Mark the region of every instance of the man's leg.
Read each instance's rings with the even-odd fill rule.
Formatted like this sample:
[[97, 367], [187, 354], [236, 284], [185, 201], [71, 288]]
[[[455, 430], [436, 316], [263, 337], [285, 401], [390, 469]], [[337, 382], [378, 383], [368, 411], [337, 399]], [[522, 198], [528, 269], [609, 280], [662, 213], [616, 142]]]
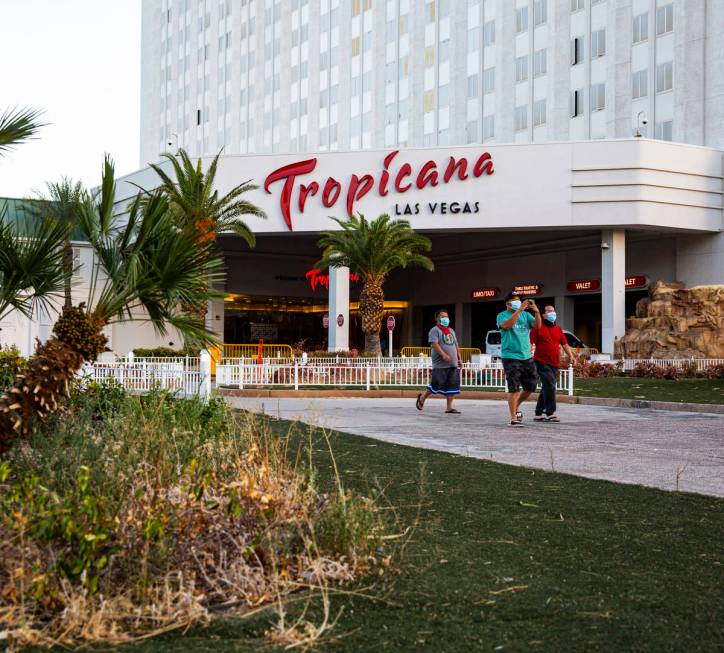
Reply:
[[557, 371], [553, 366], [545, 365], [545, 369], [541, 371], [540, 377], [542, 385], [545, 390], [545, 411], [548, 416], [553, 415], [556, 411], [556, 379]]
[[508, 392], [508, 404], [510, 413], [510, 417], [511, 421], [515, 420], [517, 419], [516, 412], [517, 414], [518, 399], [521, 392]]
[[420, 405], [423, 406], [427, 398], [433, 394], [427, 387], [419, 398]]
[[524, 401], [529, 398], [532, 393], [532, 391], [522, 390], [519, 394], [518, 392], [516, 411], [517, 412]]

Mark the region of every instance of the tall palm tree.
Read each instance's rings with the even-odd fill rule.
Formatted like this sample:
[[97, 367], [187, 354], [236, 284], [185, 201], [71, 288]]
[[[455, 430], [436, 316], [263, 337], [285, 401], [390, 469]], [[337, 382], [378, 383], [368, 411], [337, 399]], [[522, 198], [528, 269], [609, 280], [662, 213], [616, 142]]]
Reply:
[[68, 178], [64, 177], [58, 182], [47, 182], [47, 195], [38, 194], [41, 201], [34, 205], [34, 212], [38, 214], [38, 218], [43, 218], [59, 225], [64, 229], [63, 248], [64, 290], [64, 307], [72, 307], [73, 249], [71, 239], [79, 224], [81, 207], [87, 197], [87, 193], [81, 182], [74, 182]]
[[39, 110], [28, 108], [15, 108], [6, 110], [0, 117], [0, 157], [16, 146], [34, 137], [35, 135], [44, 124], [38, 121], [43, 112]]
[[[230, 231], [242, 237], [251, 248], [256, 242], [254, 234], [248, 226], [241, 218], [248, 215], [265, 218], [265, 213], [251, 202], [242, 198], [244, 194], [259, 188], [249, 180], [243, 182], [221, 197], [214, 186], [220, 153], [216, 155], [205, 173], [202, 168], [202, 159], [198, 159], [195, 165], [188, 154], [184, 149], [180, 149], [177, 156], [166, 152], [163, 156], [172, 163], [175, 180], [158, 164], [150, 164], [161, 179], [160, 189], [166, 196], [180, 228], [201, 244], [215, 241], [218, 232]], [[193, 307], [188, 307], [204, 319], [207, 312], [207, 303], [203, 302]]]
[[106, 157], [101, 188], [95, 196], [86, 198], [81, 207], [79, 228], [95, 254], [87, 303], [64, 308], [53, 329], [53, 336], [38, 347], [23, 375], [17, 377], [14, 386], [0, 398], [0, 453], [9, 448], [20, 436], [28, 433], [36, 421], [42, 420], [57, 409], [59, 399], [68, 392], [69, 385], [84, 361], [93, 360], [105, 349], [106, 340], [102, 329], [113, 321], [150, 321], [159, 333], [164, 334], [169, 326], [176, 328], [187, 340], [203, 343], [212, 342], [214, 337], [197, 317], [182, 308], [218, 297], [208, 286], [208, 280], [222, 280], [221, 259], [209, 250], [210, 244], [199, 244], [193, 236], [178, 228], [167, 198], [160, 192], [134, 199], [125, 217], [114, 216], [115, 189], [114, 168], [111, 160]]
[[384, 299], [383, 284], [392, 270], [399, 267], [418, 266], [430, 271], [434, 269], [432, 261], [422, 253], [431, 251], [431, 243], [429, 239], [415, 232], [406, 220], [392, 220], [386, 213], [369, 223], [361, 213], [348, 220], [335, 219], [341, 230], [324, 231], [318, 243], [322, 250], [322, 259], [315, 265], [322, 270], [332, 267], [348, 267], [360, 276], [362, 287], [360, 298], [360, 313], [365, 340], [365, 352], [381, 356], [380, 335], [381, 323], [384, 316]]
[[150, 164], [162, 180], [161, 188], [168, 198], [172, 209], [175, 213], [181, 227], [194, 233], [200, 241], [214, 240], [218, 232], [230, 231], [242, 237], [251, 248], [255, 245], [255, 235], [241, 218], [248, 215], [265, 218], [265, 212], [241, 196], [258, 188], [251, 180], [243, 182], [221, 197], [214, 186], [220, 153], [214, 157], [206, 172], [202, 171], [202, 160], [199, 158], [195, 166], [185, 149], [180, 149], [177, 155], [167, 153], [163, 155], [173, 166], [175, 180], [170, 177], [159, 164]]

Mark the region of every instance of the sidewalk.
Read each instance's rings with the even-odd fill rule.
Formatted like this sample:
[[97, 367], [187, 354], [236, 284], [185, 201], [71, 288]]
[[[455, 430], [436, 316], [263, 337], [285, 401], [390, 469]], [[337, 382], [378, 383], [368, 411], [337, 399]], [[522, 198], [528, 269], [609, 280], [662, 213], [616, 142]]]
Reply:
[[306, 398], [226, 397], [231, 405], [285, 419], [302, 421], [319, 426], [401, 444], [493, 460], [498, 462], [626, 483], [645, 485], [667, 490], [678, 490], [724, 497], [724, 415], [638, 408], [621, 408], [576, 404], [560, 404], [558, 414], [563, 421], [559, 424], [532, 423], [533, 404], [524, 405], [526, 429], [507, 428], [507, 404], [494, 400], [459, 400], [460, 415], [445, 415], [442, 400], [429, 399], [422, 414], [414, 408], [414, 398]]

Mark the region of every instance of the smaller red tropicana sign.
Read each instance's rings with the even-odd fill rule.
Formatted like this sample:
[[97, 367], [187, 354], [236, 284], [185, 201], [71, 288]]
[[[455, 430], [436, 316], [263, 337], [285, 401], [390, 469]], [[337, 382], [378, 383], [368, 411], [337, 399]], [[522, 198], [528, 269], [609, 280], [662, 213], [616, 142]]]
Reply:
[[[305, 276], [313, 292], [316, 292], [317, 287], [321, 286], [328, 290], [329, 286], [329, 274], [322, 273], [319, 269], [313, 268], [306, 272]], [[359, 276], [355, 273], [350, 273], [349, 278], [351, 283], [359, 281]]]
[[475, 289], [471, 291], [471, 299], [491, 299], [496, 297], [499, 292], [499, 288], [495, 287], [491, 287], [489, 288], [481, 288]]

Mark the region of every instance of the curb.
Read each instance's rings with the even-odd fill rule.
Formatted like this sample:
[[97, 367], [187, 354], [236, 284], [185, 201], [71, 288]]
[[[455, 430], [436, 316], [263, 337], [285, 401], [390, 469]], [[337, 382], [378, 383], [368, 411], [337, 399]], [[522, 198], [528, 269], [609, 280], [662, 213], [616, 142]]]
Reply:
[[[342, 389], [314, 390], [293, 390], [283, 389], [279, 390], [218, 388], [217, 392], [223, 396], [254, 398], [396, 398], [415, 399], [420, 392], [417, 390], [395, 389], [373, 390], [346, 390]], [[610, 407], [702, 413], [724, 414], [724, 404], [707, 404], [685, 403], [614, 398], [604, 398], [559, 394], [556, 399], [558, 403], [569, 404], [577, 404]], [[464, 391], [456, 398], [464, 400], [479, 399], [505, 401], [508, 393], [488, 391]]]

